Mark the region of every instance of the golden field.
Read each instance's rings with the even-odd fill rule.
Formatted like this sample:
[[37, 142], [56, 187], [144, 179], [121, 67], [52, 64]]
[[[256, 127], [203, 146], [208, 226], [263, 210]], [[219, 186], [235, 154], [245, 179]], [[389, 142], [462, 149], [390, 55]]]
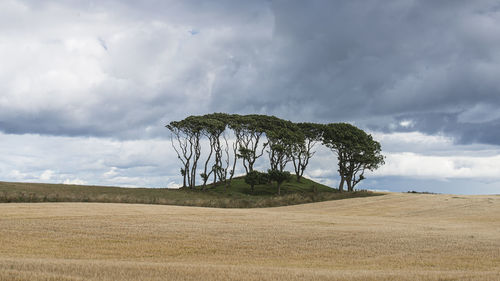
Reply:
[[94, 203], [0, 203], [0, 280], [426, 280], [500, 280], [500, 196], [467, 196], [389, 193], [383, 196], [349, 199], [283, 207], [255, 209], [224, 209], [172, 206]]

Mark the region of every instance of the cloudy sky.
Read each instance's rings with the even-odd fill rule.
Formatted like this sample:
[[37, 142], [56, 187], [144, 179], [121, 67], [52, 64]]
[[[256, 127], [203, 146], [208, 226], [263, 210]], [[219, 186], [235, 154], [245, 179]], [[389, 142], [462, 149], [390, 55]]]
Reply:
[[[500, 25], [500, 5], [497, 1], [435, 0], [254, 1], [213, 0], [209, 1], [111, 0], [88, 1], [66, 0], [1, 0], [0, 6], [0, 180], [154, 187], [173, 187], [180, 183], [177, 159], [170, 146], [166, 123], [193, 115], [216, 112], [269, 114], [294, 121], [331, 122], [350, 122], [368, 131], [382, 144], [387, 164], [375, 173], [370, 173], [361, 188], [397, 191], [413, 190], [467, 194], [500, 193]], [[334, 186], [337, 182], [335, 156], [329, 150], [320, 147], [307, 174], [320, 181]]]

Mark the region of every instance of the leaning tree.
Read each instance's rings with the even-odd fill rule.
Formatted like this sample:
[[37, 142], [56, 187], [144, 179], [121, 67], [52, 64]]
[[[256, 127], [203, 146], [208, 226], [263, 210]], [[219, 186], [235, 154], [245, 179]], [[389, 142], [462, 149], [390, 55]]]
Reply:
[[183, 177], [183, 187], [195, 188], [196, 179], [196, 171], [201, 152], [201, 145], [200, 141], [202, 134], [203, 127], [200, 123], [198, 117], [191, 116], [181, 121], [172, 121], [166, 126], [171, 132], [171, 142], [172, 146], [176, 152], [179, 160], [182, 162], [183, 166], [181, 169], [181, 173]]
[[377, 141], [373, 140], [372, 136], [360, 129], [350, 124], [344, 123], [331, 123], [324, 127], [322, 139], [323, 144], [332, 150], [337, 155], [338, 165], [338, 170], [340, 177], [339, 191], [343, 191], [344, 183], [346, 183], [349, 191], [353, 191], [355, 186], [361, 181], [365, 179], [364, 174], [366, 170], [372, 171], [384, 164], [384, 157], [381, 153], [381, 146]]

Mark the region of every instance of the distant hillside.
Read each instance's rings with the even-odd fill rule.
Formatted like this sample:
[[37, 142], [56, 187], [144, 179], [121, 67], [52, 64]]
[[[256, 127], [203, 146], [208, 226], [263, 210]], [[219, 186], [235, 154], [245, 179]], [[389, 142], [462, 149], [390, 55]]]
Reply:
[[99, 186], [29, 183], [0, 182], [0, 203], [17, 202], [88, 202], [121, 203], [154, 204], [210, 207], [233, 208], [247, 208], [281, 206], [357, 197], [375, 196], [380, 194], [364, 191], [350, 193], [344, 192], [340, 194], [337, 190], [305, 178], [299, 183], [293, 180], [283, 183], [281, 196], [276, 195], [276, 184], [256, 185], [253, 194], [249, 186], [244, 182], [243, 177], [233, 179], [231, 187], [226, 190], [222, 184], [215, 187], [210, 187], [206, 190], [173, 189], [161, 188], [130, 188]]

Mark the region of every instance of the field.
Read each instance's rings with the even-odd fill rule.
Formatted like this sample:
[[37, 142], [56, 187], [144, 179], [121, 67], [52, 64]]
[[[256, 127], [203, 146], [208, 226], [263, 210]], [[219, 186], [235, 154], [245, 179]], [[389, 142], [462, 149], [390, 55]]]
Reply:
[[86, 203], [15, 203], [0, 204], [0, 280], [500, 280], [500, 196], [465, 196], [391, 193], [383, 196], [348, 199], [284, 207], [249, 209], [230, 209], [153, 205]]

